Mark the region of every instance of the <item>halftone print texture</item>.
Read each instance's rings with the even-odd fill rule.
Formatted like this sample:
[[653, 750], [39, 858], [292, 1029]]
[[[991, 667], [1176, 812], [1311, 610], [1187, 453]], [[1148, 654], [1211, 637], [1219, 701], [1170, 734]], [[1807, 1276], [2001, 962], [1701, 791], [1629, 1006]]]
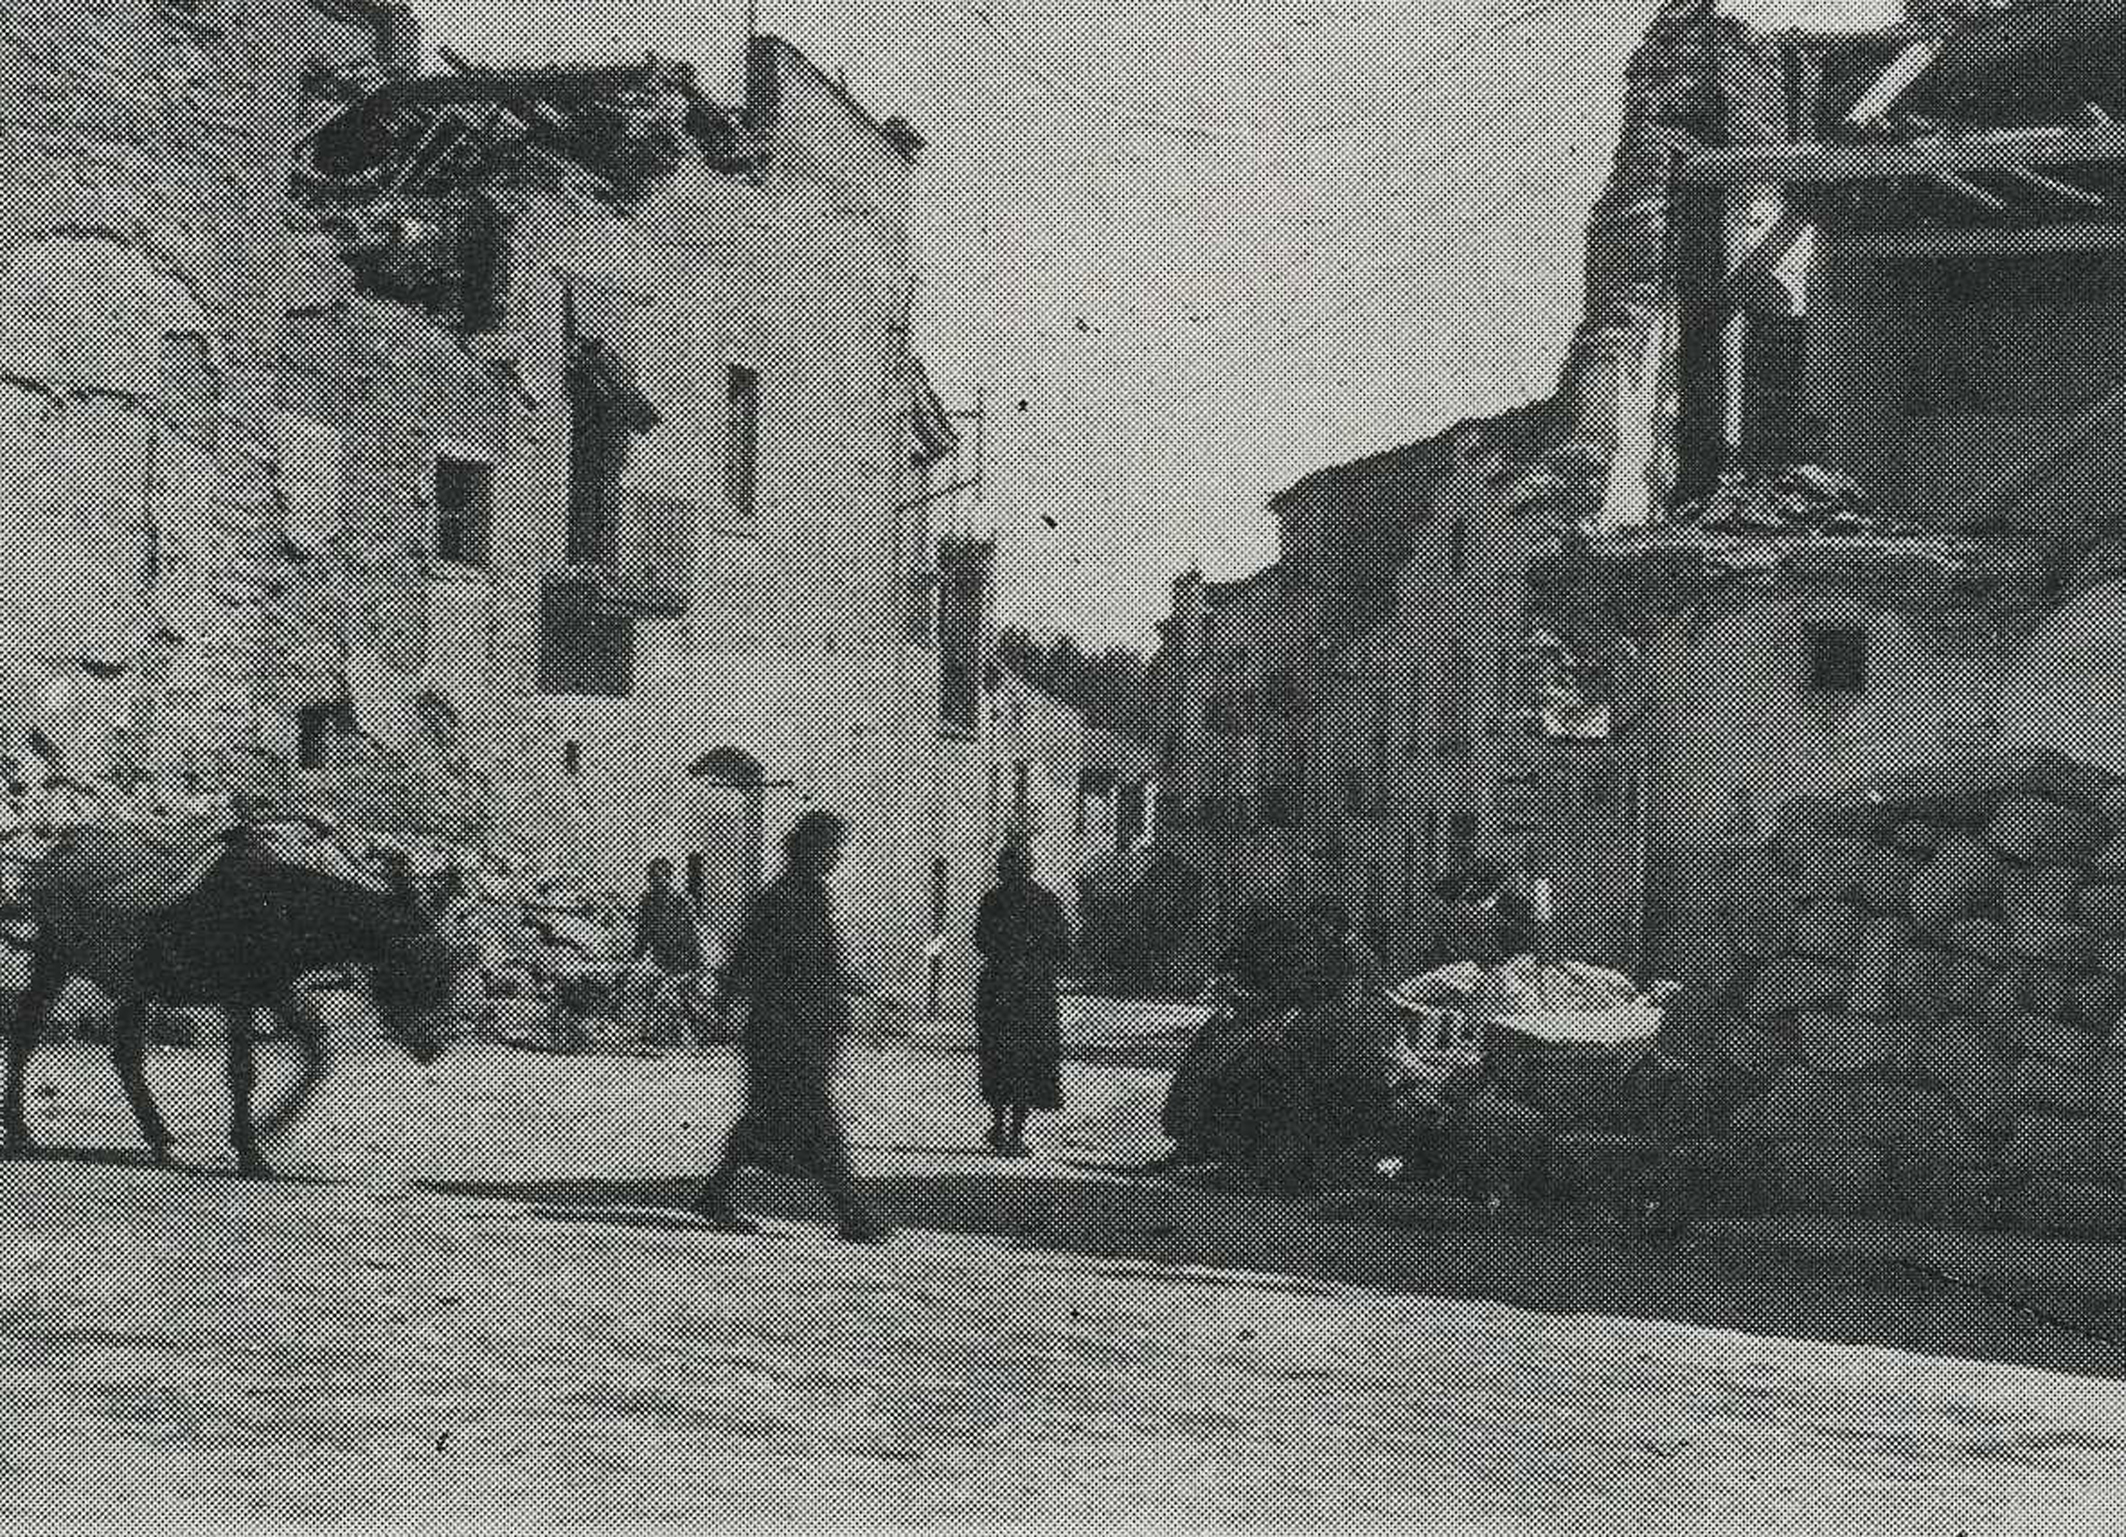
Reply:
[[[1584, 297], [1551, 394], [1504, 410], [1471, 380], [1552, 376], [1504, 315], [1489, 363], [1413, 353], [1408, 431], [1326, 452], [1308, 389], [1407, 321], [1352, 322], [1355, 280], [1235, 413], [1128, 413], [1154, 485], [1163, 437], [1259, 421], [1317, 468], [1268, 498], [1276, 560], [1235, 579], [1178, 574], [1149, 526], [1133, 557], [1172, 595], [1147, 656], [1010, 628], [1075, 581], [978, 501], [1068, 458], [1002, 431], [1036, 396], [947, 397], [925, 368], [917, 250], [948, 218], [922, 125], [878, 115], [791, 41], [746, 38], [739, 70], [650, 56], [483, 62], [382, 0], [0, 0], [0, 960], [9, 1026], [0, 1107], [0, 1529], [1633, 1530], [2094, 1528], [2126, 1508], [2126, 1121], [2126, 751], [2109, 708], [2122, 634], [2119, 7], [2029, 0], [1875, 16], [1655, 7], [1624, 74], [1609, 176], [1585, 221]], [[1215, 221], [1170, 279], [1171, 323], [1106, 329], [1135, 299], [1069, 318], [1084, 357], [1230, 324]], [[1332, 221], [1410, 235], [1421, 260], [1367, 259], [1444, 314], [1457, 300], [1428, 203], [1384, 187]], [[1430, 16], [1444, 52], [1521, 28], [1616, 56], [1615, 20], [1540, 3]], [[1260, 196], [1207, 170], [1266, 141], [1181, 96], [1124, 128], [1202, 147], [1195, 203]], [[1052, 112], [1102, 98], [999, 10], [948, 6]], [[1460, 201], [1473, 271], [1544, 267], [1583, 245], [1491, 239]], [[1464, 137], [1522, 180], [1548, 173], [1470, 99]], [[1393, 91], [1352, 92], [1396, 134]]]

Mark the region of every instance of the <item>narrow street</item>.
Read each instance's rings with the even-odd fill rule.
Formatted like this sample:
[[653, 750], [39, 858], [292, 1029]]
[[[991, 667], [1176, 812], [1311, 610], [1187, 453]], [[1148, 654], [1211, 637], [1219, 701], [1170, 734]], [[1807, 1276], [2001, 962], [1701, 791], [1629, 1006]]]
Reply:
[[[1953, 1292], [1868, 1287], [1841, 1273], [1681, 1247], [1328, 1220], [1303, 1205], [1167, 1188], [1084, 1167], [1157, 1096], [1158, 1073], [1074, 1066], [1068, 1115], [1024, 1162], [976, 1156], [964, 1057], [906, 1047], [856, 1053], [844, 1086], [862, 1171], [901, 1230], [878, 1250], [833, 1241], [811, 1192], [757, 1175], [740, 1200], [772, 1221], [755, 1240], [703, 1232], [682, 1208], [733, 1107], [729, 1060], [570, 1058], [462, 1045], [426, 1073], [382, 1052], [351, 1052], [279, 1155], [287, 1178], [269, 1183], [130, 1167], [110, 1156], [133, 1143], [106, 1064], [85, 1047], [40, 1053], [31, 1080], [45, 1141], [90, 1152], [0, 1167], [15, 1216], [0, 1252], [0, 1370], [13, 1387], [0, 1527], [116, 1523], [147, 1497], [169, 1525], [340, 1520], [519, 1527], [569, 1522], [983, 1527], [1018, 1522], [1163, 1530], [1420, 1524], [1429, 1530], [2092, 1530], [2126, 1515], [2126, 1397], [2114, 1378], [1957, 1358], [2059, 1349], [2035, 1322]], [[161, 1052], [151, 1068], [193, 1162], [220, 1162], [212, 1052]], [[2116, 1374], [2126, 1358], [2083, 1341], [2082, 1372]]]

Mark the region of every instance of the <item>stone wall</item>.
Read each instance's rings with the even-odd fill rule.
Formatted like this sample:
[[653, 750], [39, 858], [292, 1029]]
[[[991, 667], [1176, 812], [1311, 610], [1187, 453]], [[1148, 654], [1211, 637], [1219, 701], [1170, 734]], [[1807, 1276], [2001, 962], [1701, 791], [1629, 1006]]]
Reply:
[[[405, 847], [421, 866], [460, 863], [505, 916], [564, 844], [538, 817], [507, 819], [489, 765], [510, 731], [467, 686], [466, 659], [486, 655], [491, 612], [482, 591], [418, 555], [433, 544], [433, 508], [423, 503], [438, 435], [491, 438], [513, 421], [506, 391], [446, 333], [396, 306], [359, 296], [331, 241], [303, 232], [286, 197], [288, 155], [316, 115], [301, 86], [307, 74], [366, 61], [374, 39], [291, 0], [196, 5], [7, 0], [0, 9], [10, 88], [0, 100], [0, 376], [0, 513], [11, 532], [0, 575], [12, 618], [0, 642], [0, 742], [20, 767], [5, 818], [28, 828], [119, 818], [228, 817], [239, 794], [328, 815], [358, 854], [374, 839]], [[303, 731], [345, 701], [360, 734]]]
[[1720, 1086], [1711, 1134], [1670, 1157], [1672, 1195], [1691, 1204], [1892, 1213], [1970, 1222], [2006, 1220], [2036, 1227], [2111, 1230], [2126, 1217], [2126, 1133], [2117, 1111], [2126, 1063], [2118, 1027], [2126, 980], [2126, 792], [2117, 777], [2053, 760], [1985, 774], [1925, 793], [1894, 786], [1867, 799], [1793, 802], [1772, 839], [1726, 860], [1720, 929], [1747, 964], [1696, 1029], [1679, 1029], [1677, 1042]]

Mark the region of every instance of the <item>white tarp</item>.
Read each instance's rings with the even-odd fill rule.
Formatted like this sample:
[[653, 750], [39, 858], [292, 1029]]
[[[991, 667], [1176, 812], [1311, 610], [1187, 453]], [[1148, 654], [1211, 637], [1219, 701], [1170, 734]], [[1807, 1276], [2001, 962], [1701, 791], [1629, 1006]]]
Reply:
[[1614, 1044], [1652, 1036], [1661, 1025], [1662, 1008], [1623, 974], [1578, 962], [1539, 963], [1533, 955], [1523, 954], [1495, 967], [1462, 961], [1407, 981], [1391, 995], [1398, 1004], [1411, 1010], [1449, 1010], [1479, 1017], [1541, 1040], [1559, 1043]]

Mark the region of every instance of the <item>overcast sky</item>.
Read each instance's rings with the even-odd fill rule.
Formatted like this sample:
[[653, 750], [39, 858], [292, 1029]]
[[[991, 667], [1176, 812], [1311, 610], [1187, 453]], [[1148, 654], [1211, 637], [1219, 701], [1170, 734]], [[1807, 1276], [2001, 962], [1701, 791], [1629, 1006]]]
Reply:
[[[1276, 556], [1266, 498], [1309, 470], [1428, 435], [1453, 420], [1548, 393], [1579, 310], [1584, 216], [1609, 172], [1625, 62], [1652, 10], [1651, 0], [1467, 0], [1466, 4], [1333, 0], [1301, 5], [1252, 0], [758, 0], [760, 29], [783, 36], [846, 84], [877, 115], [905, 115], [925, 136], [918, 343], [949, 406], [970, 406], [979, 383], [989, 415], [988, 479], [979, 505], [963, 496], [958, 515], [1000, 535], [1005, 612], [1100, 644], [1146, 641], [1175, 572], [1197, 562], [1214, 578], [1240, 574]], [[735, 102], [744, 0], [644, 0], [629, 17], [563, 0], [422, 0], [431, 38], [482, 58], [654, 51], [691, 60]]]

